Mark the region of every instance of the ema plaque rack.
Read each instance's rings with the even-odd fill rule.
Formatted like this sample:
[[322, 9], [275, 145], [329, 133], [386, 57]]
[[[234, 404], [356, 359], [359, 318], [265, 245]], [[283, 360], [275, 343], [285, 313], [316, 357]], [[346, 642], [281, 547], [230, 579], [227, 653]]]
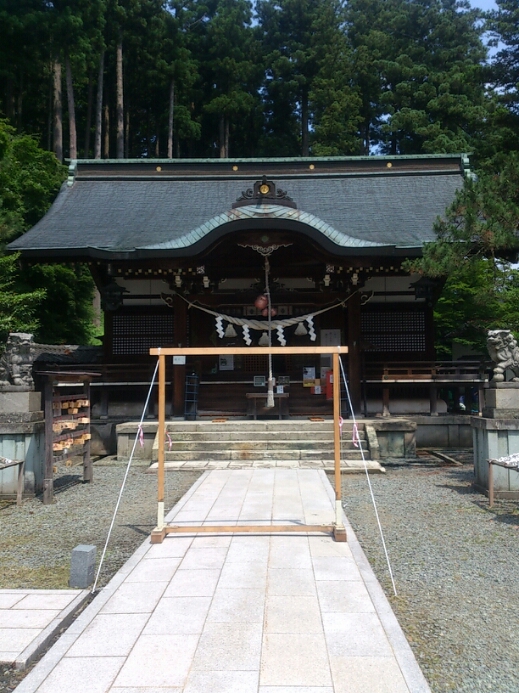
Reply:
[[45, 377], [44, 397], [45, 401], [45, 474], [43, 492], [43, 504], [53, 503], [53, 475], [55, 465], [76, 456], [83, 456], [83, 482], [90, 482], [94, 479], [90, 451], [91, 432], [90, 427], [90, 385], [92, 378], [99, 377], [100, 373], [72, 372], [54, 372], [48, 371], [40, 374]]

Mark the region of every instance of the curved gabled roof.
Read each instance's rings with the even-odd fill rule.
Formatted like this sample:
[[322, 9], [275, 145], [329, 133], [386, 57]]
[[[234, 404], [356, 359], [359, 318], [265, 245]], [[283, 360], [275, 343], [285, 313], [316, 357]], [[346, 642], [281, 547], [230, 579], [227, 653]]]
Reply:
[[[71, 162], [72, 175], [43, 219], [24, 235], [9, 245], [9, 249], [41, 258], [97, 255], [128, 258], [160, 254], [164, 256], [185, 255], [211, 243], [213, 238], [237, 228], [271, 228], [300, 229], [328, 248], [343, 254], [349, 250], [369, 252], [376, 248], [416, 249], [434, 238], [433, 223], [451, 202], [463, 182], [464, 159], [460, 155], [452, 156], [340, 158], [276, 160], [210, 161], [166, 160]], [[271, 179], [295, 201], [297, 209], [271, 204], [252, 204], [232, 209], [232, 203], [262, 175]]]

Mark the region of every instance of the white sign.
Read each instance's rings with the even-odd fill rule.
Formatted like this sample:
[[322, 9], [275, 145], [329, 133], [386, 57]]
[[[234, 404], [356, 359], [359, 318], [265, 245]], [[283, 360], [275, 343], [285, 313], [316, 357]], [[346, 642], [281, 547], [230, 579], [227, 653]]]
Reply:
[[219, 371], [234, 371], [234, 355], [230, 354], [232, 355], [219, 356]]
[[186, 363], [186, 356], [184, 355], [174, 355], [173, 358], [173, 365], [185, 365]]

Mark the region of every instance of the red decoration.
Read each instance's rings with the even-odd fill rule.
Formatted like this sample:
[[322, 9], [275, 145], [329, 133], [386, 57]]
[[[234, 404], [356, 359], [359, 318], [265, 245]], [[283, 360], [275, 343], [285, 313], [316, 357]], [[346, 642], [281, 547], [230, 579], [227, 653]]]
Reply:
[[[268, 308], [264, 308], [266, 309], [262, 310], [262, 316], [264, 317], [268, 317]], [[275, 308], [272, 308], [271, 311], [271, 317], [275, 317], [277, 314], [277, 312]]]
[[256, 299], [254, 303], [255, 307], [260, 310], [262, 310], [266, 308], [268, 304], [268, 299], [266, 295], [261, 295], [256, 298]]

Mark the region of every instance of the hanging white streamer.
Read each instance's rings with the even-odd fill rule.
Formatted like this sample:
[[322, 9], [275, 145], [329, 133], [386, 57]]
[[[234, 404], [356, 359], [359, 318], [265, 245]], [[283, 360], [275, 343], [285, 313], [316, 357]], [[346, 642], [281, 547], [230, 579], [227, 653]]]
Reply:
[[314, 327], [313, 320], [313, 316], [309, 316], [306, 320], [308, 325], [308, 331], [310, 338], [311, 342], [316, 340], [316, 333]]
[[224, 339], [223, 319], [220, 315], [216, 319], [216, 330], [220, 339]]
[[244, 342], [245, 342], [248, 347], [252, 344], [252, 339], [251, 339], [249, 327], [247, 325], [243, 325], [242, 328]]
[[284, 334], [283, 326], [279, 325], [278, 325], [276, 329], [277, 333], [277, 337], [279, 342], [281, 346], [286, 346], [287, 343]]

